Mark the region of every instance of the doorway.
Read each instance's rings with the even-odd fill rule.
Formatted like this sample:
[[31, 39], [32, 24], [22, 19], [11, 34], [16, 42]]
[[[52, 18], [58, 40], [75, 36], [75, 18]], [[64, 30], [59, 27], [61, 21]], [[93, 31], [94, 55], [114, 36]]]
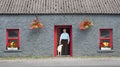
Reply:
[[72, 56], [72, 25], [55, 25], [54, 28], [54, 56], [57, 56], [58, 52], [57, 54], [57, 48], [59, 44], [60, 36], [63, 32], [63, 29], [66, 29], [66, 31], [69, 35], [69, 39], [70, 39], [67, 49], [68, 48], [66, 51], [67, 51], [67, 54], [65, 54], [65, 52], [64, 48], [62, 48], [62, 55], [69, 55]]

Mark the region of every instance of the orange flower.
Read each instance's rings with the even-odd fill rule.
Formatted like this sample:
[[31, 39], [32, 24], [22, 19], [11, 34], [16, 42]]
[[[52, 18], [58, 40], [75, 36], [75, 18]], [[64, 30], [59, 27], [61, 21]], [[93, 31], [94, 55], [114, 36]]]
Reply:
[[83, 30], [85, 29], [83, 24], [84, 23], [80, 22], [80, 29]]

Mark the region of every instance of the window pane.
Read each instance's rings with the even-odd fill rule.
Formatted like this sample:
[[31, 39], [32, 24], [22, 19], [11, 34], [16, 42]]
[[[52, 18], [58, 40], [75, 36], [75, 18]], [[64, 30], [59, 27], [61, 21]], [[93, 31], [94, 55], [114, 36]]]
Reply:
[[19, 40], [8, 40], [8, 45], [10, 46], [7, 46], [13, 48], [17, 47], [18, 41]]
[[9, 30], [8, 33], [8, 37], [18, 37], [18, 31], [16, 30]]
[[101, 42], [110, 42], [110, 40], [101, 40]]
[[110, 37], [110, 34], [109, 30], [101, 30], [101, 37], [105, 38]]

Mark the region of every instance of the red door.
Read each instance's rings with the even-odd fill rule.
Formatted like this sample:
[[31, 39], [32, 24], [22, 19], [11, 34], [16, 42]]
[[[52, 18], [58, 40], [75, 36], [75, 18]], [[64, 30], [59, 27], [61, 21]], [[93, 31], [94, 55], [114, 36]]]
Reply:
[[56, 58], [57, 54], [57, 47], [59, 43], [59, 39], [61, 32], [62, 34], [62, 29], [65, 28], [67, 29], [67, 33], [69, 33], [70, 39], [69, 47], [68, 52], [69, 50], [69, 55], [72, 56], [72, 25], [55, 25], [54, 28], [54, 55]]

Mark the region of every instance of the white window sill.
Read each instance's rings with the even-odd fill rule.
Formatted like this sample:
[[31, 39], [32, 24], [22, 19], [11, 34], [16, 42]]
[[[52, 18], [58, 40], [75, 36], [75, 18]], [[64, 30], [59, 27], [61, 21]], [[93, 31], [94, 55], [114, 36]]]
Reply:
[[6, 50], [3, 52], [22, 52], [22, 50]]
[[112, 50], [111, 48], [103, 47], [101, 47], [101, 50], [107, 50], [105, 51]]
[[22, 51], [17, 48], [6, 48], [8, 49], [3, 52], [20, 52]]
[[7, 48], [7, 50], [18, 50], [18, 48]]
[[97, 51], [99, 53], [109, 53], [116, 52], [111, 48], [105, 47], [100, 47], [102, 48]]
[[112, 53], [116, 51], [112, 50], [99, 50], [96, 52], [101, 53]]

